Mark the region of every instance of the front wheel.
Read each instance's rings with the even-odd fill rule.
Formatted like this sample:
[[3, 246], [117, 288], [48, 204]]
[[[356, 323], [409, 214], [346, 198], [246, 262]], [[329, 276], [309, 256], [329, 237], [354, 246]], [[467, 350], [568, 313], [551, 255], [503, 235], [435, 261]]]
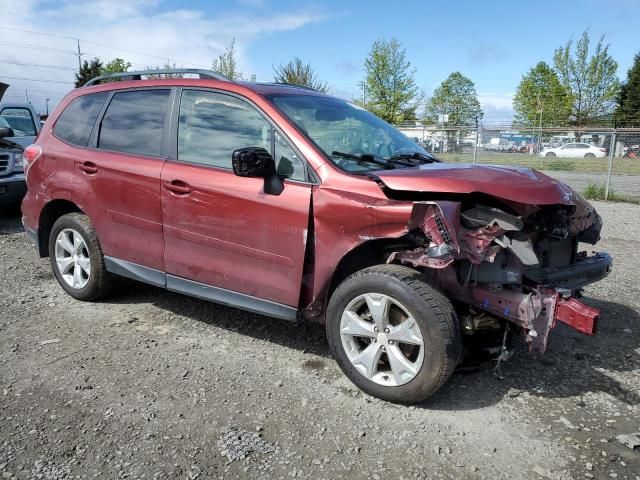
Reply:
[[366, 393], [387, 401], [407, 403], [414, 403], [425, 399], [437, 391], [451, 375], [459, 359], [461, 346], [459, 326], [453, 306], [442, 293], [427, 283], [423, 275], [414, 269], [397, 265], [380, 265], [359, 271], [347, 278], [335, 291], [330, 300], [327, 312], [327, 337], [332, 352], [342, 370], [353, 383]]
[[553, 152], [549, 152], [544, 156], [549, 157], [556, 157], [556, 154]]

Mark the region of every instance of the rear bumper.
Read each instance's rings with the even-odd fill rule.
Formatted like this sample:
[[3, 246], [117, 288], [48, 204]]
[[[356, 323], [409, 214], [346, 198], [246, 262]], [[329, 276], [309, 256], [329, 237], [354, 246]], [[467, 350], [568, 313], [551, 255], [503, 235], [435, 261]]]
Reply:
[[24, 174], [20, 173], [4, 177], [0, 177], [0, 205], [6, 205], [20, 201], [26, 193], [27, 189]]
[[34, 230], [29, 228], [25, 223], [24, 218], [23, 216], [22, 221], [23, 227], [27, 236], [33, 245], [37, 248], [39, 244], [38, 239], [38, 233], [37, 229]]

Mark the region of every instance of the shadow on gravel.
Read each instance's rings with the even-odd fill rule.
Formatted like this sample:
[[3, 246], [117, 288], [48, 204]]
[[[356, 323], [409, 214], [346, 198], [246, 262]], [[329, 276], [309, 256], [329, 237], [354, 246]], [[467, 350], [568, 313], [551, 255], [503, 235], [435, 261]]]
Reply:
[[640, 347], [640, 316], [637, 311], [618, 303], [586, 298], [584, 302], [602, 310], [598, 333], [593, 336], [583, 335], [562, 324], [558, 325], [551, 335], [549, 348], [542, 358], [535, 358], [529, 355], [524, 341], [517, 341], [514, 357], [502, 365], [503, 380], [497, 379], [493, 373], [494, 362], [486, 362], [474, 372], [466, 373], [458, 372], [432, 397], [420, 406], [426, 409], [451, 410], [473, 410], [496, 403], [506, 396], [527, 392], [536, 397], [558, 398], [575, 397], [577, 406], [582, 406], [582, 396], [591, 392], [607, 393], [627, 405], [640, 405], [640, 395], [627, 389], [613, 377], [619, 372], [628, 372], [640, 368], [640, 355], [634, 351]]
[[188, 317], [195, 320], [257, 339], [266, 340], [288, 348], [292, 348], [327, 358], [332, 358], [326, 340], [324, 325], [308, 322], [289, 322], [264, 316], [170, 292], [156, 287], [150, 286], [125, 279], [127, 285], [131, 287], [119, 289], [107, 302], [121, 304], [152, 303], [156, 306], [176, 315]]
[[[599, 371], [622, 372], [640, 368], [640, 356], [633, 351], [640, 347], [640, 315], [634, 310], [618, 303], [586, 299], [588, 303], [602, 310], [600, 332], [591, 337], [580, 334], [561, 324], [552, 333], [550, 346], [545, 355], [537, 360], [529, 354], [523, 339], [516, 339], [515, 353], [511, 360], [502, 365], [503, 381], [493, 375], [494, 361], [486, 361], [471, 368], [457, 370], [439, 392], [419, 406], [426, 409], [449, 410], [472, 410], [495, 404], [514, 392], [526, 392], [539, 397], [575, 397], [579, 405], [580, 397], [590, 392], [603, 391], [628, 404], [640, 404], [640, 395], [627, 390], [608, 374]], [[270, 318], [164, 291], [158, 288], [131, 282], [132, 288], [124, 288], [113, 296], [110, 302], [123, 304], [151, 303], [169, 312], [250, 337], [269, 341], [282, 346], [303, 351], [331, 359], [323, 325], [308, 323], [293, 323]]]
[[0, 235], [4, 235], [22, 232], [23, 230], [21, 219], [21, 213], [19, 204], [7, 206], [0, 206]]

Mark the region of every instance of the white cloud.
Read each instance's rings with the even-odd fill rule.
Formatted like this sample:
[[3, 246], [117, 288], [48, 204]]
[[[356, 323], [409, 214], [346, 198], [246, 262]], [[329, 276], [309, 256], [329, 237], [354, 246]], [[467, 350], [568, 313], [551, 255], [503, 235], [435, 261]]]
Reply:
[[513, 118], [513, 110], [512, 105], [513, 97], [513, 93], [494, 93], [486, 92], [484, 93], [478, 93], [478, 99], [482, 106], [484, 114], [483, 120], [484, 122], [501, 123], [510, 123]]
[[[235, 10], [217, 13], [214, 17], [200, 10], [187, 8], [169, 10], [158, 0], [130, 0], [126, 2], [103, 0], [67, 0], [58, 5], [36, 0], [4, 0], [10, 3], [3, 9], [13, 28], [55, 34], [59, 37], [45, 36], [0, 28], [0, 40], [3, 50], [2, 60], [34, 64], [54, 65], [76, 69], [78, 62], [74, 53], [77, 47], [75, 40], [59, 36], [80, 37], [83, 59], [90, 59], [96, 56], [107, 61], [118, 56], [131, 62], [135, 69], [165, 64], [166, 60], [178, 66], [208, 68], [215, 57], [235, 38], [240, 68], [246, 74], [253, 72], [246, 54], [247, 49], [260, 35], [295, 30], [327, 18], [326, 14], [314, 9], [287, 11], [269, 10], [252, 11], [245, 2]], [[27, 88], [37, 109], [44, 109], [44, 98], [50, 97], [54, 105], [72, 86], [75, 71], [0, 63], [0, 81], [11, 84], [6, 100], [18, 100]], [[57, 83], [31, 82], [17, 78], [46, 79]], [[16, 43], [41, 47], [41, 49], [16, 47]]]

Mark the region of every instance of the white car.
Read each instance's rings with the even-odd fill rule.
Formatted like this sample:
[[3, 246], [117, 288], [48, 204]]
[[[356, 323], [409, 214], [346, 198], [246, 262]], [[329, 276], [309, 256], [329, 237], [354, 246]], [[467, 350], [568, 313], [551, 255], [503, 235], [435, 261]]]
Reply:
[[568, 143], [560, 147], [552, 148], [545, 148], [539, 153], [540, 157], [567, 157], [578, 158], [576, 157], [592, 158], [596, 157], [600, 158], [606, 156], [606, 148], [598, 147], [585, 143]]

